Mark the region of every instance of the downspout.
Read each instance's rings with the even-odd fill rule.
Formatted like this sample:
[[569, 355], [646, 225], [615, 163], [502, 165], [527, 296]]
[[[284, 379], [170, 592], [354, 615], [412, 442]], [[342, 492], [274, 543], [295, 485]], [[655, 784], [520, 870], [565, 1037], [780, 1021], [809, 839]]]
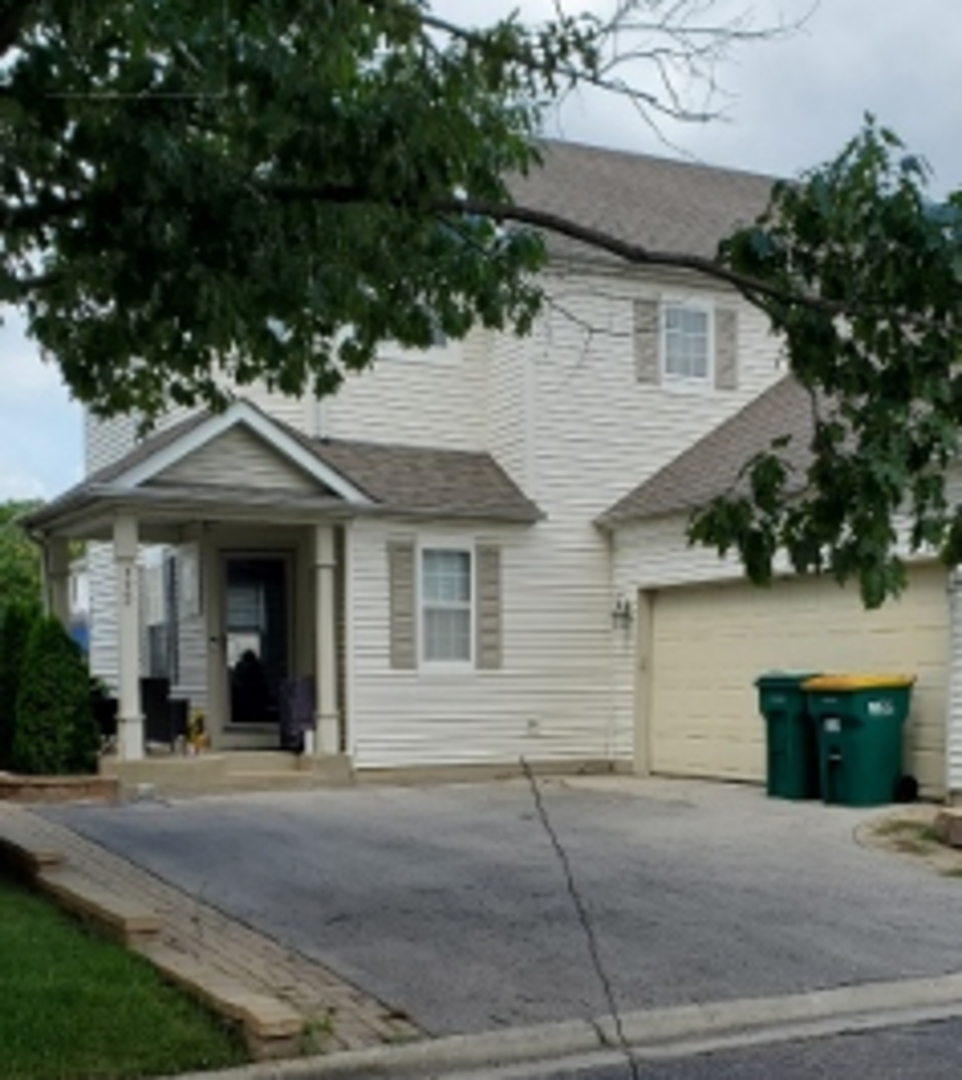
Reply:
[[954, 763], [955, 754], [962, 751], [962, 567], [956, 566], [949, 573], [948, 593], [949, 605], [949, 639], [950, 643], [949, 674], [945, 727], [945, 800], [954, 805], [962, 788]]

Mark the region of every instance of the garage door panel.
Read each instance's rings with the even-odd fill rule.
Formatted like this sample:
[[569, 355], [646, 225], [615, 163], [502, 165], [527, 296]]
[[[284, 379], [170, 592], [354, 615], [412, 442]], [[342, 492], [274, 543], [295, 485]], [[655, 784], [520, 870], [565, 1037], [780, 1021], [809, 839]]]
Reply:
[[651, 765], [655, 772], [756, 781], [765, 779], [764, 726], [758, 714], [754, 680], [761, 671], [777, 669], [909, 671], [918, 677], [912, 713], [906, 733], [907, 761], [928, 792], [939, 793], [944, 785], [944, 735], [949, 638], [945, 572], [935, 567], [913, 569], [905, 596], [875, 612], [865, 612], [856, 590], [841, 590], [830, 580], [804, 579], [779, 582], [766, 590], [739, 583], [664, 590], [655, 594], [653, 608], [649, 736]]

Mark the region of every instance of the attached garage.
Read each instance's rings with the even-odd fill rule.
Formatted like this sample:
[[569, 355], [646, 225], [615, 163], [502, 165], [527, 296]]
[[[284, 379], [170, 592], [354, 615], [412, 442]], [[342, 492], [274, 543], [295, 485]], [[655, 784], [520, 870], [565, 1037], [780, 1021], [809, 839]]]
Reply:
[[744, 463], [779, 437], [791, 436], [783, 455], [792, 475], [804, 479], [810, 458], [812, 415], [809, 394], [788, 375], [735, 415], [629, 492], [596, 521], [612, 543], [615, 602], [631, 599], [638, 616], [631, 629], [613, 642], [614, 725], [622, 738], [632, 737], [637, 768], [660, 774], [762, 782], [766, 772], [764, 723], [758, 712], [754, 680], [766, 670], [908, 673], [917, 677], [906, 735], [906, 769], [919, 779], [923, 794], [933, 796], [962, 792], [962, 575], [933, 562], [914, 562], [905, 594], [874, 612], [864, 610], [855, 582], [843, 591], [833, 579], [785, 576], [767, 590], [748, 585], [738, 562], [688, 544], [685, 529], [692, 510], [737, 487]]
[[741, 581], [653, 590], [647, 595], [650, 624], [648, 656], [641, 659], [638, 692], [645, 700], [638, 737], [647, 739], [647, 757], [652, 773], [762, 782], [765, 772], [764, 728], [757, 707], [754, 679], [763, 671], [773, 669], [908, 672], [918, 676], [912, 713], [906, 731], [906, 764], [927, 794], [941, 794], [945, 788], [945, 739], [950, 646], [948, 578], [944, 569], [933, 565], [913, 568], [904, 597], [873, 612], [865, 611], [855, 589], [841, 590], [833, 580], [785, 578], [770, 589], [759, 589]]

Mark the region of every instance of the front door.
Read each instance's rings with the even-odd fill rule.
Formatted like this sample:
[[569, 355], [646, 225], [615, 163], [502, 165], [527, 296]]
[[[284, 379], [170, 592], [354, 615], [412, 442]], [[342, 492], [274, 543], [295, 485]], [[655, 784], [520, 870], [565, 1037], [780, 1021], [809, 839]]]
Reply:
[[282, 682], [290, 676], [292, 648], [291, 590], [292, 560], [288, 553], [232, 553], [224, 555], [225, 577], [225, 618], [229, 721], [232, 726], [251, 728], [266, 725], [277, 726], [280, 715], [279, 705]]

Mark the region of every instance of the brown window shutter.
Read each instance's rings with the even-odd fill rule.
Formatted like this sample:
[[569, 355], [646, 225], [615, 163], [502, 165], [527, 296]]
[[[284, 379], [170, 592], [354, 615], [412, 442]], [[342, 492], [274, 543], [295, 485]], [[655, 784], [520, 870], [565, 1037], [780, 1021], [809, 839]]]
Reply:
[[636, 379], [639, 383], [656, 384], [660, 383], [660, 340], [661, 336], [660, 315], [660, 303], [656, 300], [635, 300], [634, 305], [634, 342]]
[[387, 546], [389, 570], [389, 608], [390, 666], [394, 669], [412, 670], [417, 668], [418, 651], [417, 646], [416, 579], [416, 549], [413, 542], [389, 542]]
[[732, 308], [717, 308], [715, 312], [715, 387], [720, 390], [735, 390], [738, 386], [738, 312]]
[[501, 557], [500, 548], [492, 545], [481, 545], [476, 550], [477, 569], [476, 574], [476, 667], [480, 670], [495, 670], [502, 668], [502, 634]]

